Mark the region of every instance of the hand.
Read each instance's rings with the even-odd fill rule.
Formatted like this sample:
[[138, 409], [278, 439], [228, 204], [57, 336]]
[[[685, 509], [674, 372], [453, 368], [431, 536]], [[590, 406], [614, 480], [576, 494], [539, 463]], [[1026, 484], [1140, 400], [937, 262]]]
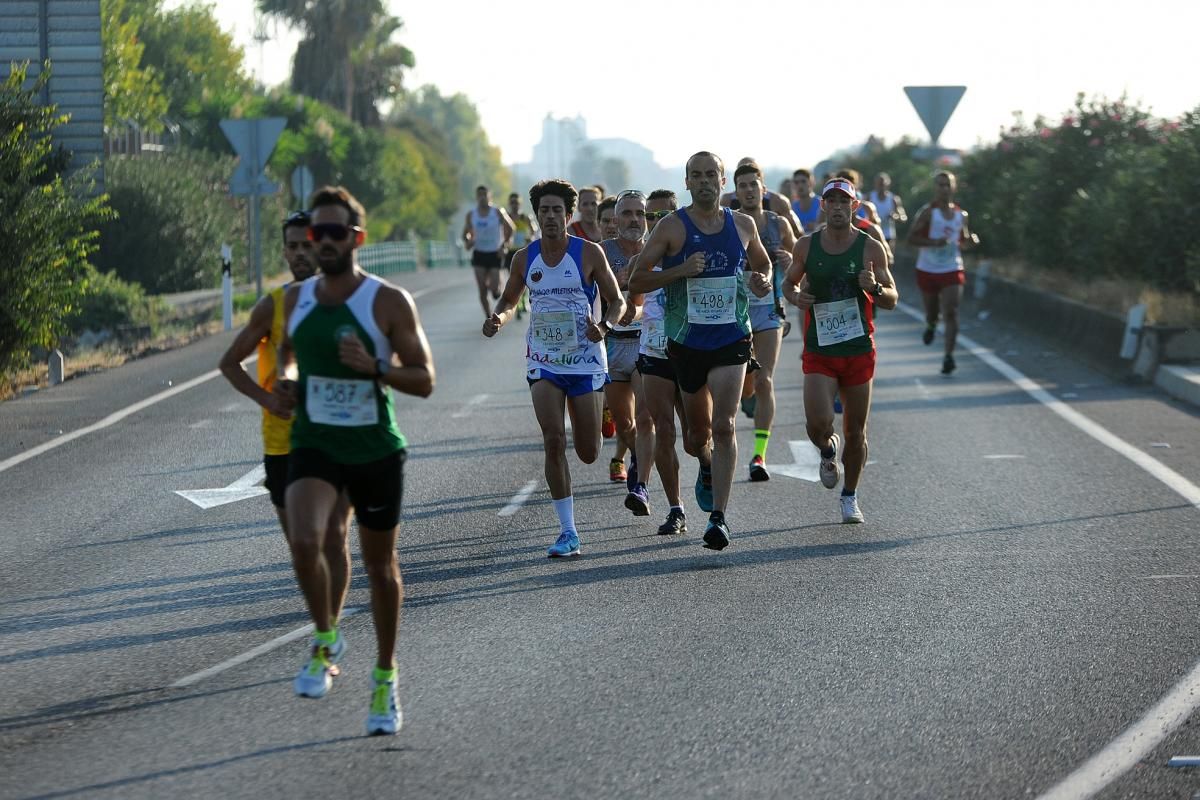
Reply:
[[800, 282], [795, 288], [794, 293], [789, 296], [789, 301], [803, 311], [807, 311], [815, 302], [815, 296], [809, 293], [809, 281], [806, 273], [802, 278]]
[[358, 372], [375, 377], [377, 373], [376, 359], [368, 353], [362, 341], [357, 335], [348, 334], [341, 337], [338, 343], [338, 353], [340, 363]]
[[707, 259], [705, 253], [692, 253], [679, 268], [685, 277], [695, 277], [703, 273], [707, 267]]
[[483, 323], [482, 332], [485, 337], [491, 338], [499, 331], [503, 324], [502, 320], [498, 314], [494, 313]]
[[266, 408], [269, 413], [279, 418], [287, 420], [292, 418], [298, 394], [296, 381], [288, 379], [279, 379], [274, 384]]
[[749, 274], [747, 281], [748, 286], [753, 293], [758, 297], [765, 297], [770, 293], [772, 288], [770, 279], [765, 275], [759, 272], [755, 271]]
[[867, 267], [859, 272], [857, 277], [859, 287], [865, 291], [870, 291], [878, 282], [875, 276], [874, 269], [874, 261], [869, 261]]
[[589, 320], [585, 334], [587, 339], [593, 343], [597, 343], [603, 340], [608, 331], [607, 327], [593, 322]]
[[790, 251], [781, 248], [774, 251], [773, 255], [775, 259], [774, 268], [778, 270], [782, 273], [786, 273], [792, 264], [793, 259]]
[[639, 307], [627, 302], [626, 310], [619, 319], [618, 323], [623, 326], [629, 326], [634, 320]]

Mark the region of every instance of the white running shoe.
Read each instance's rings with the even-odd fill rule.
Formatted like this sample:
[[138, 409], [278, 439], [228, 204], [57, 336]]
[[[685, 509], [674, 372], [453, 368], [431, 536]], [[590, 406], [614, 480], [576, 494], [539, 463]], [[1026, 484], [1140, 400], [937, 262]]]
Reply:
[[325, 696], [331, 687], [332, 679], [336, 669], [330, 660], [328, 654], [328, 646], [314, 646], [311, 658], [294, 679], [293, 686], [295, 694], [302, 697], [315, 698], [320, 698]]
[[833, 434], [832, 439], [832, 445], [835, 453], [831, 459], [826, 459], [822, 457], [819, 469], [819, 474], [820, 480], [823, 486], [830, 489], [835, 488], [841, 476], [841, 469], [838, 463], [838, 452], [840, 448], [840, 438], [837, 434]]
[[842, 515], [842, 520], [844, 524], [855, 524], [864, 523], [865, 519], [858, 505], [856, 495], [848, 496], [840, 496], [840, 503]]
[[373, 681], [373, 690], [372, 701], [366, 725], [367, 736], [378, 735], [393, 735], [399, 732], [402, 725], [402, 715], [398, 700], [396, 682], [381, 682]]
[[336, 632], [336, 638], [333, 644], [327, 646], [327, 658], [331, 664], [335, 664], [339, 661], [346, 650], [346, 642], [339, 629]]

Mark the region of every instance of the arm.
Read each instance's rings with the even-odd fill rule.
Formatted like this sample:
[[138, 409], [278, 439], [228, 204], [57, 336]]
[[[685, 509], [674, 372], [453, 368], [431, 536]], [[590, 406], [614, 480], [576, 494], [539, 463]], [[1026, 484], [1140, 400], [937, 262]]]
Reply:
[[269, 412], [285, 419], [290, 417], [290, 410], [281, 404], [279, 396], [267, 390], [250, 377], [242, 366], [242, 362], [255, 351], [260, 341], [269, 336], [274, 313], [274, 301], [269, 293], [254, 306], [248, 324], [239, 333], [219, 361], [219, 368], [223, 375], [237, 391], [250, 398]]
[[963, 223], [960, 240], [960, 248], [965, 251], [972, 249], [980, 245], [980, 240], [978, 236], [969, 230], [969, 224], [968, 215], [966, 211], [962, 209]]
[[773, 194], [771, 198], [772, 211], [784, 218], [788, 225], [794, 238], [802, 235], [802, 229], [800, 221], [789, 201], [781, 195]]
[[771, 260], [760, 239], [754, 219], [745, 214], [737, 213], [735, 217], [735, 222], [742, 237], [750, 265], [753, 272], [746, 276], [747, 286], [757, 297], [763, 297], [770, 293], [772, 289], [770, 276]]
[[[583, 269], [596, 284], [600, 295], [608, 306], [602, 320], [589, 322], [587, 337], [590, 341], [599, 342], [624, 314], [626, 307], [625, 301], [614, 274], [601, 247], [595, 243], [585, 242], [583, 256]], [[601, 326], [600, 322], [607, 323], [607, 328]]]
[[[898, 303], [899, 295], [888, 266], [886, 250], [879, 242], [872, 238], [867, 242], [864, 254], [869, 268], [859, 272], [858, 276], [860, 288], [872, 295], [876, 304], [883, 309], [894, 309]], [[876, 294], [873, 290], [877, 283], [882, 289], [882, 293]]]
[[925, 206], [919, 212], [907, 236], [907, 240], [910, 245], [918, 247], [939, 247], [945, 244], [944, 240], [935, 240], [928, 237], [932, 215], [930, 206]]
[[487, 337], [492, 337], [506, 324], [512, 319], [516, 307], [525, 288], [525, 274], [527, 263], [528, 248], [523, 248], [514, 255], [511, 263], [508, 277], [503, 291], [495, 306], [492, 315], [483, 323], [482, 334]]
[[377, 294], [372, 311], [388, 339], [394, 353], [390, 368], [381, 371], [378, 358], [368, 352], [362, 340], [357, 336], [347, 336], [340, 339], [338, 344], [339, 360], [344, 365], [402, 393], [423, 397], [429, 396], [433, 390], [435, 379], [431, 353], [411, 295], [402, 288], [387, 284]]
[[506, 250], [511, 240], [512, 236], [515, 230], [515, 226], [504, 208], [498, 208], [503, 234], [501, 249]]
[[471, 223], [471, 212], [466, 213], [462, 235], [466, 249], [469, 250], [473, 249], [474, 243], [474, 238], [473, 227]]
[[907, 222], [908, 218], [900, 196], [893, 193], [894, 203], [894, 210], [892, 216], [896, 222], [902, 224]]
[[815, 301], [815, 297], [807, 292], [806, 261], [811, 242], [811, 235], [800, 238], [795, 244], [792, 254], [792, 261], [782, 285], [783, 294], [786, 300], [796, 306], [803, 311], [807, 311]]
[[530, 227], [530, 241], [540, 238], [540, 228], [535, 217], [527, 214], [522, 215], [528, 220]]
[[677, 251], [682, 248], [685, 231], [683, 225], [676, 216], [672, 215], [659, 221], [652, 232], [649, 240], [639, 255], [636, 267], [631, 270], [628, 283], [629, 291], [633, 293], [644, 293], [656, 290], [682, 278], [693, 277], [702, 273], [706, 265], [703, 253], [694, 253], [684, 263], [668, 269], [654, 272], [653, 267], [660, 263], [670, 249]]

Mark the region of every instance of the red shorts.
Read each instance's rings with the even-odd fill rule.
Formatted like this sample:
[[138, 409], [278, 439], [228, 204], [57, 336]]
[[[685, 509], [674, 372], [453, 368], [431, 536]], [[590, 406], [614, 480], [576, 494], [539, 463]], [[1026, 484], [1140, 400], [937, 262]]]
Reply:
[[948, 287], [965, 284], [965, 270], [959, 270], [947, 273], [931, 273], [916, 269], [917, 284], [921, 292], [927, 294], [935, 294]]
[[828, 356], [815, 353], [804, 352], [802, 356], [802, 370], [804, 374], [820, 374], [836, 379], [840, 387], [849, 387], [864, 384], [872, 380], [875, 371], [876, 355], [874, 349], [870, 352], [852, 356]]

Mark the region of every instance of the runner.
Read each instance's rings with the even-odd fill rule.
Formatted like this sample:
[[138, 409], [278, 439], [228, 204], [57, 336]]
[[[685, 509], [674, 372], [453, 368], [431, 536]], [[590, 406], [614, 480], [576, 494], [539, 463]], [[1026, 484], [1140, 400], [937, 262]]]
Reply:
[[[516, 251], [524, 247], [539, 235], [536, 221], [521, 209], [521, 198], [518, 193], [514, 192], [509, 195], [508, 204], [508, 213], [514, 229], [510, 245], [506, 251], [504, 269], [510, 270], [511, 261]], [[526, 296], [523, 292], [516, 308], [516, 319], [521, 319], [527, 310]]]
[[599, 225], [601, 230], [602, 240], [615, 239], [618, 234], [618, 225], [615, 208], [617, 203], [617, 196], [608, 196], [599, 202], [597, 216]]
[[[751, 344], [747, 288], [760, 297], [770, 295], [769, 261], [751, 217], [719, 206], [720, 193], [725, 183], [723, 164], [718, 156], [704, 150], [692, 156], [685, 167], [685, 183], [692, 196], [692, 204], [661, 220], [655, 227], [630, 278], [630, 291], [640, 293], [665, 288], [665, 326], [668, 339], [667, 351], [681, 389], [689, 435], [684, 442], [701, 463], [695, 490], [700, 507], [711, 512], [704, 538], [705, 547], [719, 551], [729, 545], [729, 529], [725, 517], [737, 458], [736, 415]], [[755, 273], [741, 281], [748, 260]], [[661, 261], [662, 271], [651, 271]]]
[[486, 318], [490, 313], [488, 291], [495, 298], [499, 296], [503, 252], [507, 246], [514, 232], [514, 227], [506, 212], [492, 204], [492, 198], [489, 188], [481, 185], [476, 188], [476, 207], [466, 214], [462, 235], [467, 249], [472, 251], [471, 263], [474, 269], [479, 298]]
[[[628, 476], [623, 459], [629, 450], [618, 434], [617, 423], [608, 401], [607, 384], [602, 414], [602, 434], [604, 439], [617, 439], [615, 455], [610, 462], [610, 482], [628, 482]], [[615, 211], [616, 196], [609, 196], [601, 200], [597, 208], [598, 225], [601, 232], [601, 241], [617, 238], [617, 227]], [[598, 195], [603, 195], [603, 187], [593, 187]]]
[[[560, 524], [560, 535], [547, 552], [550, 557], [578, 556], [581, 549], [575, 524], [570, 472], [566, 458], [565, 406], [571, 414], [575, 452], [585, 464], [593, 463], [600, 453], [601, 390], [606, 382], [607, 363], [603, 339], [625, 312], [625, 303], [600, 246], [567, 234], [567, 226], [578, 197], [576, 190], [564, 180], [540, 180], [529, 192], [543, 236], [515, 255], [508, 281], [492, 315], [483, 324], [483, 336], [492, 337], [511, 320], [514, 306], [523, 289], [529, 290], [531, 321], [527, 334], [527, 380], [530, 386], [535, 415], [542, 430], [545, 452], [545, 474]], [[609, 304], [601, 318], [600, 299]]]
[[[234, 388], [262, 406], [265, 484], [286, 539], [289, 535], [285, 504], [290, 446], [291, 413], [286, 396], [274, 392], [276, 380], [285, 374], [277, 355], [284, 339], [284, 295], [289, 283], [265, 294], [254, 307], [247, 325], [233, 341], [220, 360], [220, 370]], [[349, 507], [344, 497], [340, 499], [329, 519], [324, 541], [324, 553], [329, 569], [331, 609], [334, 620], [340, 617], [347, 594], [351, 572], [348, 538]], [[316, 273], [316, 259], [307, 234], [310, 218], [307, 211], [291, 213], [283, 222], [283, 255], [295, 282], [303, 282]], [[257, 366], [258, 382], [251, 379], [241, 365], [256, 349], [258, 353]]]
[[[627, 302], [627, 309], [618, 324], [606, 338], [609, 381], [605, 386], [606, 408], [613, 422], [617, 442], [616, 451], [610, 463], [610, 481], [625, 480], [628, 494], [624, 503], [637, 517], [649, 514], [648, 505], [643, 504], [633, 491], [639, 481], [636, 450], [635, 395], [634, 379], [642, 324], [637, 318], [637, 306]], [[630, 259], [640, 251], [647, 231], [644, 194], [636, 190], [627, 190], [612, 198], [618, 235], [604, 240], [601, 244], [618, 286], [623, 292], [627, 287]], [[628, 471], [623, 463], [626, 451], [632, 454]]]
[[[642, 308], [642, 332], [639, 342], [639, 354], [634, 382], [636, 401], [636, 451], [640, 468], [639, 481], [625, 502], [645, 507], [649, 514], [649, 498], [647, 486], [654, 465], [657, 469], [669, 506], [667, 518], [657, 531], [659, 535], [677, 535], [687, 533], [686, 517], [680, 496], [679, 467], [675, 446], [676, 436], [676, 418], [684, 419], [682, 399], [671, 363], [667, 357], [664, 312], [664, 289], [657, 289], [645, 294], [629, 293], [629, 303]], [[670, 190], [660, 189], [651, 192], [646, 202], [646, 217], [648, 228], [677, 210], [676, 194]], [[686, 452], [692, 452], [687, 443], [687, 426], [682, 425]], [[635, 256], [630, 263], [631, 272], [635, 269], [640, 256]], [[661, 265], [648, 268], [661, 272]]]
[[[753, 354], [761, 367], [746, 378], [753, 381], [753, 418], [755, 422], [755, 451], [749, 466], [749, 480], [756, 482], [767, 481], [771, 477], [764, 464], [775, 410], [773, 377], [782, 341], [782, 322], [777, 311], [782, 292], [782, 280], [791, 264], [791, 252], [795, 242], [791, 229], [780, 216], [762, 207], [763, 175], [757, 164], [751, 163], [739, 167], [734, 174], [736, 192], [742, 210], [753, 219], [764, 247], [772, 259], [772, 275], [773, 291], [765, 297], [749, 296], [749, 309], [753, 340]], [[743, 409], [748, 405], [744, 398]]]
[[955, 204], [956, 177], [948, 171], [939, 171], [934, 178], [934, 200], [919, 211], [907, 237], [908, 244], [919, 248], [916, 267], [917, 283], [922, 295], [927, 324], [921, 339], [927, 345], [933, 342], [939, 314], [944, 318], [944, 358], [941, 374], [949, 376], [957, 368], [953, 355], [959, 328], [958, 311], [965, 281], [963, 250], [979, 245], [979, 237], [969, 231], [967, 212]]
[[[851, 225], [858, 201], [854, 185], [837, 177], [824, 185], [821, 202], [828, 220], [824, 229], [797, 241], [784, 286], [785, 297], [804, 312], [803, 393], [808, 436], [821, 453], [819, 476], [825, 488], [835, 488], [842, 472], [837, 459], [841, 454], [846, 474], [840, 499], [843, 524], [864, 522], [856, 491], [867, 456], [866, 426], [869, 413], [875, 361], [873, 307], [895, 308], [899, 297], [888, 266], [883, 245]], [[844, 443], [834, 431], [833, 399], [839, 391], [844, 405], [843, 424]]]
[[883, 234], [890, 249], [894, 250], [894, 243], [896, 235], [896, 225], [907, 222], [907, 216], [901, 198], [891, 191], [891, 179], [887, 173], [881, 172], [875, 177], [874, 188], [868, 197], [874, 205], [880, 218]]
[[802, 168], [793, 171], [792, 186], [795, 199], [792, 203], [792, 208], [802, 227], [802, 233], [811, 234], [818, 228], [821, 211], [821, 202], [812, 191], [813, 177], [811, 171], [807, 169]]
[[[802, 228], [799, 218], [795, 216], [791, 205], [790, 188], [790, 182], [785, 181], [789, 188], [788, 193], [782, 194], [774, 194], [764, 188], [762, 195], [761, 207], [768, 209], [788, 222], [793, 231], [794, 236], [801, 236]], [[737, 210], [741, 208], [736, 191], [722, 193], [720, 202], [722, 206]], [[737, 162], [735, 170], [747, 165], [758, 165], [753, 157], [744, 157]]]
[[312, 655], [292, 684], [297, 695], [320, 698], [330, 689], [332, 665], [345, 648], [335, 623], [329, 569], [324, 550], [327, 522], [344, 490], [355, 510], [364, 564], [371, 590], [371, 607], [378, 648], [366, 733], [395, 734], [403, 723], [397, 693], [395, 646], [403, 589], [395, 548], [400, 517], [406, 441], [396, 424], [391, 390], [422, 397], [432, 394], [435, 378], [431, 353], [410, 293], [363, 271], [356, 262], [355, 250], [365, 242], [365, 213], [360, 203], [342, 187], [322, 187], [313, 196], [309, 231], [323, 276], [291, 287], [284, 297], [286, 328], [285, 348], [295, 353], [299, 383], [288, 385], [295, 403], [286, 501], [293, 565], [315, 626]]
[[603, 190], [597, 187], [584, 187], [578, 191], [578, 207], [579, 219], [571, 223], [567, 231], [567, 234], [597, 243], [604, 238], [598, 220], [599, 204], [603, 196]]

